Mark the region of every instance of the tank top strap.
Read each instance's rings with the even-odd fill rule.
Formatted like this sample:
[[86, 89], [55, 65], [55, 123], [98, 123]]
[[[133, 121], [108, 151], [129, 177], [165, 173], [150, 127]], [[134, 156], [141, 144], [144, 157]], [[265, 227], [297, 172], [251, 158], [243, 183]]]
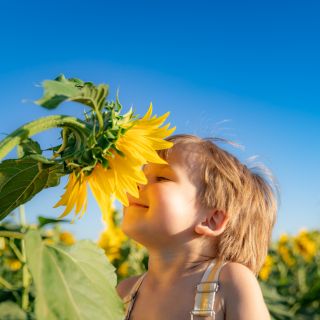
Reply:
[[123, 298], [123, 302], [125, 306], [125, 320], [128, 320], [130, 317], [131, 312], [133, 308], [139, 288], [141, 285], [147, 272], [143, 273], [136, 282], [135, 284], [130, 291], [128, 295], [127, 295]]
[[191, 320], [193, 320], [194, 316], [201, 317], [210, 317], [210, 319], [215, 319], [215, 315], [214, 306], [216, 293], [219, 288], [219, 278], [220, 272], [223, 267], [227, 262], [218, 259], [214, 259], [209, 265], [202, 278], [200, 283], [196, 287], [196, 291], [194, 307], [192, 311], [190, 312], [191, 316]]

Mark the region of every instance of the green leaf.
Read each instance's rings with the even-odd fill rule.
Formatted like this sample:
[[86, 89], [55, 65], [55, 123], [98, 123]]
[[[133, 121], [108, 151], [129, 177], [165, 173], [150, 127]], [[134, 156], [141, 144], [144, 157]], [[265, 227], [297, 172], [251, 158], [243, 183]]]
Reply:
[[26, 235], [26, 244], [27, 262], [30, 270], [33, 277], [36, 290], [36, 304], [35, 306], [36, 318], [40, 320], [56, 320], [60, 319], [77, 320], [107, 319], [114, 320], [123, 319], [124, 315], [123, 310], [123, 304], [115, 289], [116, 281], [115, 269], [108, 261], [102, 249], [92, 242], [88, 241], [79, 241], [68, 249], [44, 244], [41, 240], [39, 231], [35, 230], [30, 230]]
[[39, 223], [38, 227], [40, 228], [48, 224], [53, 224], [66, 222], [70, 222], [70, 220], [64, 219], [56, 219], [48, 218], [41, 216], [36, 217], [38, 218], [38, 223]]
[[271, 287], [266, 284], [262, 282], [261, 281], [260, 286], [262, 290], [263, 296], [269, 311], [272, 317], [272, 319], [283, 320], [288, 320], [292, 319], [294, 315], [290, 309], [290, 307], [287, 303], [287, 301], [286, 297], [280, 295], [274, 287]]
[[28, 155], [37, 154], [42, 154], [42, 151], [40, 146], [38, 142], [35, 141], [30, 138], [25, 138], [27, 139], [22, 140], [20, 144], [21, 149], [22, 147], [22, 152], [21, 156], [18, 156], [21, 158]]
[[63, 165], [59, 164], [46, 164], [30, 158], [21, 158], [23, 159], [13, 160], [12, 159], [3, 161], [0, 165], [0, 221], [20, 205], [30, 200], [36, 194], [45, 188], [52, 187], [58, 185], [60, 181], [60, 178], [64, 173]]
[[83, 82], [82, 80], [74, 78], [67, 79], [62, 75], [53, 80], [47, 80], [43, 82], [44, 95], [45, 96], [34, 102], [48, 109], [53, 109], [57, 107], [63, 102], [67, 100], [72, 101], [78, 102], [86, 105], [94, 109], [95, 111], [100, 110], [100, 112], [106, 103], [106, 98], [108, 95], [108, 85], [102, 84], [97, 86], [90, 82]]
[[48, 109], [53, 109], [55, 108], [64, 101], [79, 94], [79, 89], [75, 86], [74, 82], [69, 82], [63, 75], [55, 80], [47, 80], [43, 82], [44, 92], [44, 96], [40, 99], [34, 102]]
[[7, 301], [0, 303], [0, 319], [3, 320], [27, 320], [27, 314], [15, 303], [11, 301]]

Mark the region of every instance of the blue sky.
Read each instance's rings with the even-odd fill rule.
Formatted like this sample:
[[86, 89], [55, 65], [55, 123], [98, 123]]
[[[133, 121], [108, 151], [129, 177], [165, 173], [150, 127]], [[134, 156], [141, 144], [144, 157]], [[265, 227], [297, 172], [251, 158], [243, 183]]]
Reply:
[[[114, 98], [117, 88], [125, 111], [132, 105], [140, 115], [146, 111], [151, 100], [158, 115], [171, 110], [170, 120], [177, 128], [177, 132], [185, 132], [205, 136], [218, 136], [233, 140], [244, 146], [244, 150], [234, 150], [235, 154], [243, 161], [252, 156], [256, 156], [273, 171], [279, 182], [281, 193], [281, 204], [273, 238], [284, 232], [295, 234], [302, 228], [320, 228], [320, 147], [320, 92], [319, 87], [320, 57], [320, 5], [318, 1], [183, 1], [93, 1], [81, 3], [74, 1], [63, 2], [17, 1], [2, 1], [0, 8], [1, 57], [0, 64], [1, 112], [1, 133], [10, 133], [19, 126], [38, 117], [58, 113], [81, 116], [83, 107], [68, 103], [54, 111], [43, 110], [31, 102], [41, 95], [40, 82], [62, 73], [69, 77], [77, 77], [97, 83], [103, 82], [110, 83], [110, 98]], [[51, 208], [63, 192], [63, 183], [58, 187], [46, 190], [26, 205], [28, 219], [32, 222], [38, 214], [57, 217], [62, 210]], [[87, 215], [71, 226], [65, 226], [79, 237], [96, 239], [103, 228], [98, 207], [91, 196]], [[44, 147], [56, 144], [57, 131], [53, 130], [37, 137]]]

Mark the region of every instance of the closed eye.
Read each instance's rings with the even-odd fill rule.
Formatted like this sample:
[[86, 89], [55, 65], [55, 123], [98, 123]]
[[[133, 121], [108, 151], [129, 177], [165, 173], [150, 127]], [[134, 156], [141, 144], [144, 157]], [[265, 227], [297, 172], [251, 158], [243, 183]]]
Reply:
[[157, 176], [156, 179], [156, 181], [169, 181], [171, 180], [167, 178], [162, 176]]

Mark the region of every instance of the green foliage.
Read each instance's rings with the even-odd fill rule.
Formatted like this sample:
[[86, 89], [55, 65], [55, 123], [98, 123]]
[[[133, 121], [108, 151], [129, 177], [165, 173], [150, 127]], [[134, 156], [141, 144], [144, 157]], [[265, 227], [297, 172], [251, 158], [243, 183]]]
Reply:
[[40, 155], [42, 152], [41, 148], [38, 142], [31, 140], [33, 139], [27, 138], [23, 140], [22, 140], [19, 146], [20, 146], [20, 150], [19, 151], [21, 152], [20, 157], [24, 157], [30, 155]]
[[0, 303], [0, 319], [3, 320], [27, 320], [27, 314], [15, 303], [11, 301], [8, 301]]
[[[76, 242], [72, 233], [61, 230], [55, 219], [39, 217], [40, 224], [27, 227], [29, 231], [23, 239], [7, 238], [10, 234], [14, 235], [26, 228], [13, 223], [8, 222], [0, 224], [0, 319], [35, 319], [39, 320], [62, 319], [123, 319], [123, 304], [115, 289], [117, 280], [114, 268], [105, 256], [103, 250], [91, 241], [82, 241]], [[28, 266], [31, 276], [30, 281], [26, 281], [24, 266]], [[26, 254], [26, 261], [23, 256], [23, 242], [25, 242]], [[50, 224], [54, 224], [54, 229], [43, 229]], [[28, 301], [27, 305], [22, 301]]]
[[282, 235], [279, 240], [273, 243], [269, 251], [268, 261], [260, 273], [260, 281], [264, 296], [273, 319], [280, 320], [292, 319], [305, 320], [309, 319], [316, 320], [320, 319], [320, 231], [308, 231], [303, 230], [296, 236]]
[[265, 282], [260, 282], [260, 286], [262, 290], [263, 295], [269, 311], [272, 317], [272, 319], [283, 320], [288, 320], [292, 319], [294, 314], [290, 309], [287, 302], [287, 297], [282, 296], [278, 293], [277, 288], [276, 288], [264, 283]]
[[44, 92], [44, 96], [40, 99], [35, 102], [44, 107], [49, 109], [53, 109], [66, 100], [71, 101], [79, 102], [88, 106], [92, 108], [96, 111], [101, 110], [105, 106], [106, 102], [105, 100], [108, 94], [108, 85], [102, 84], [96, 86], [91, 82], [85, 82], [79, 79], [74, 78], [66, 79], [64, 75], [60, 75], [54, 80], [47, 80], [43, 82]]
[[7, 216], [8, 214], [20, 205], [28, 201], [45, 188], [52, 187], [59, 184], [61, 175], [63, 175], [63, 166], [55, 163], [43, 163], [37, 160], [28, 157], [16, 160], [5, 160], [0, 165], [0, 220]]
[[46, 225], [49, 224], [56, 224], [64, 222], [70, 222], [69, 220], [63, 219], [54, 219], [41, 216], [38, 216], [38, 227], [41, 228]]
[[37, 299], [36, 298], [35, 312], [37, 319], [55, 320], [62, 319], [74, 320], [87, 319], [122, 319], [123, 315], [122, 308], [122, 303], [115, 290], [116, 280], [113, 266], [109, 264], [102, 251], [98, 249], [96, 245], [89, 241], [85, 241], [79, 242], [69, 248], [64, 248], [57, 246], [44, 244], [41, 239], [39, 231], [31, 230], [26, 235], [27, 262], [35, 283]]

